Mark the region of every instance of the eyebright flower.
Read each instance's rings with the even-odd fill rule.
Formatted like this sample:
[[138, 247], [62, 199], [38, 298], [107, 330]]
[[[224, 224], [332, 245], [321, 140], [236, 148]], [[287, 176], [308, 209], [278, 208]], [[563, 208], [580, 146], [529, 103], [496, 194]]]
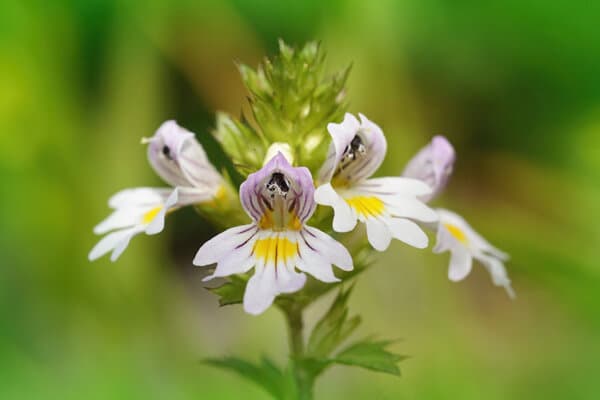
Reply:
[[327, 127], [332, 139], [327, 158], [319, 174], [321, 185], [316, 189], [315, 198], [317, 203], [333, 207], [334, 211], [333, 229], [338, 232], [347, 232], [354, 229], [358, 220], [366, 224], [368, 240], [375, 249], [381, 251], [387, 249], [393, 237], [417, 248], [425, 248], [428, 243], [428, 237], [412, 219], [424, 222], [434, 222], [437, 218], [436, 213], [416, 197], [429, 195], [431, 191], [427, 184], [419, 180], [403, 177], [369, 178], [379, 168], [386, 154], [387, 144], [381, 129], [360, 113], [360, 122], [348, 112], [341, 124], [330, 123]]
[[147, 153], [149, 162], [158, 175], [171, 186], [180, 188], [180, 200], [186, 204], [197, 204], [212, 200], [214, 197], [218, 197], [219, 191], [223, 190], [223, 178], [209, 161], [203, 148], [193, 133], [181, 127], [172, 119], [162, 124], [153, 137], [143, 139], [143, 143], [149, 143]]
[[241, 203], [252, 220], [251, 224], [231, 228], [216, 236], [201, 246], [193, 261], [195, 265], [206, 266], [217, 263], [216, 268], [205, 280], [247, 272], [254, 266], [254, 273], [248, 281], [243, 301], [245, 311], [251, 314], [260, 314], [268, 308], [278, 294], [295, 292], [304, 286], [306, 279], [305, 272], [324, 282], [334, 282], [339, 280], [333, 275], [332, 264], [344, 270], [353, 270], [352, 258], [346, 248], [326, 234], [305, 224], [315, 210], [313, 178], [306, 167], [292, 167], [282, 153], [278, 153], [260, 170], [250, 175], [240, 188]]
[[441, 253], [447, 251], [451, 253], [448, 276], [451, 281], [459, 281], [465, 278], [471, 271], [473, 258], [479, 261], [489, 272], [495, 285], [504, 287], [511, 298], [515, 296], [503, 262], [508, 260], [509, 256], [489, 243], [473, 229], [462, 217], [448, 210], [438, 209], [439, 223], [437, 234], [437, 242], [433, 250], [434, 253]]
[[96, 234], [108, 234], [93, 248], [88, 257], [90, 260], [94, 260], [112, 251], [111, 261], [115, 261], [127, 247], [131, 238], [140, 233], [151, 235], [161, 232], [164, 227], [164, 219], [167, 214], [183, 206], [207, 202], [219, 197], [223, 191], [223, 179], [208, 160], [204, 151], [194, 134], [177, 125], [175, 121], [167, 121], [161, 125], [152, 138], [144, 139], [142, 143], [148, 143], [148, 160], [159, 176], [175, 188], [140, 188], [126, 189], [115, 194], [109, 201], [109, 207], [116, 209], [110, 216], [93, 229]]
[[438, 195], [445, 187], [452, 172], [453, 166], [455, 159], [455, 152], [453, 147], [445, 137], [437, 135], [433, 138], [429, 144], [424, 147], [408, 162], [402, 175], [408, 178], [412, 178], [420, 180], [428, 184], [432, 188], [432, 193], [420, 197], [424, 202], [428, 202]]

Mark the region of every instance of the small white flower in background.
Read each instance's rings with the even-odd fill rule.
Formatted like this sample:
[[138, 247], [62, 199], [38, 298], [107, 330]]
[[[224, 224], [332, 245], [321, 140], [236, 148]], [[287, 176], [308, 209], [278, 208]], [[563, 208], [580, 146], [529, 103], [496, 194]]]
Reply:
[[315, 198], [317, 203], [333, 207], [334, 211], [333, 229], [338, 232], [349, 232], [355, 228], [357, 221], [365, 222], [369, 242], [377, 250], [382, 251], [388, 248], [393, 237], [417, 248], [425, 248], [429, 242], [427, 236], [413, 220], [425, 222], [435, 222], [438, 215], [417, 197], [430, 195], [431, 190], [427, 184], [419, 180], [403, 177], [369, 178], [379, 168], [386, 154], [387, 144], [381, 129], [360, 113], [360, 122], [352, 115], [347, 113], [341, 124], [330, 123], [327, 128], [332, 138], [328, 156], [319, 174], [321, 185], [316, 189]]
[[448, 274], [449, 279], [453, 281], [461, 281], [471, 272], [473, 259], [478, 260], [489, 272], [495, 285], [504, 287], [511, 298], [515, 296], [503, 262], [508, 260], [509, 256], [489, 243], [481, 236], [459, 215], [444, 209], [438, 209], [439, 221], [437, 236], [437, 242], [433, 250], [434, 253], [441, 253], [447, 251], [451, 252]]
[[305, 224], [315, 211], [314, 188], [310, 171], [304, 167], [293, 168], [282, 153], [278, 153], [260, 170], [250, 175], [240, 188], [241, 201], [245, 210], [254, 221], [250, 224], [228, 229], [202, 245], [195, 256], [193, 263], [199, 266], [206, 266], [216, 263], [216, 270], [204, 280], [247, 272], [254, 266], [254, 273], [248, 282], [243, 301], [245, 311], [251, 314], [260, 314], [270, 306], [278, 294], [296, 292], [304, 286], [306, 279], [305, 272], [324, 282], [335, 282], [340, 280], [333, 275], [332, 264], [344, 270], [352, 270], [353, 264], [351, 256], [345, 247], [326, 234]]
[[175, 121], [167, 121], [160, 126], [153, 137], [142, 141], [148, 144], [148, 159], [156, 173], [174, 188], [140, 188], [126, 189], [115, 194], [109, 201], [109, 207], [115, 210], [110, 216], [94, 228], [94, 234], [108, 234], [99, 241], [89, 254], [88, 259], [94, 260], [112, 251], [111, 260], [115, 261], [126, 248], [133, 236], [142, 233], [150, 235], [157, 234], [163, 230], [165, 216], [180, 207], [207, 202], [219, 197], [223, 190], [223, 178], [209, 162], [203, 149], [194, 134], [177, 125]]
[[432, 193], [420, 197], [424, 202], [428, 202], [438, 195], [445, 187], [452, 172], [455, 159], [455, 152], [453, 147], [445, 137], [437, 135], [433, 138], [430, 143], [421, 149], [408, 163], [402, 175], [405, 177], [418, 179], [428, 184], [432, 188]]
[[133, 189], [127, 189], [117, 193], [109, 201], [109, 206], [115, 210], [110, 216], [94, 228], [94, 233], [100, 235], [109, 233], [99, 241], [89, 254], [88, 258], [92, 261], [112, 251], [111, 261], [115, 261], [126, 248], [133, 236], [142, 233], [150, 235], [160, 233], [164, 226], [164, 219], [167, 212], [177, 204], [178, 196], [177, 190], [162, 188], [137, 188]]
[[[436, 209], [440, 220], [434, 225], [426, 225], [437, 232], [437, 242], [433, 250], [434, 253], [441, 253], [447, 251], [451, 253], [448, 275], [451, 281], [459, 281], [465, 278], [471, 271], [473, 258], [479, 261], [489, 272], [495, 285], [504, 287], [511, 298], [515, 296], [503, 262], [509, 259], [508, 255], [494, 247], [475, 231], [471, 227], [462, 217], [450, 211], [442, 209]], [[444, 136], [435, 136], [430, 143], [421, 149], [409, 162], [403, 172], [403, 176], [422, 180], [432, 187], [432, 193], [421, 198], [425, 201], [430, 201], [442, 191], [446, 185], [452, 172], [455, 159], [455, 152], [453, 147]]]

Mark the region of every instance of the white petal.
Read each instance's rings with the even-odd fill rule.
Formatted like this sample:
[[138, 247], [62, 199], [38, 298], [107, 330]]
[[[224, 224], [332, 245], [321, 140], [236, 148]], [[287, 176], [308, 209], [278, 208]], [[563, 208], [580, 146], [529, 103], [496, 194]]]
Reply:
[[398, 217], [410, 218], [416, 220], [424, 222], [434, 222], [438, 220], [438, 216], [435, 211], [419, 200], [412, 198], [404, 198], [399, 196], [392, 198], [386, 196], [381, 199], [386, 203], [388, 211], [391, 215]]
[[315, 201], [319, 204], [330, 206], [334, 208], [333, 229], [337, 232], [347, 232], [351, 231], [355, 228], [357, 221], [356, 215], [348, 204], [333, 188], [330, 183], [328, 183], [318, 187], [315, 192]]
[[415, 223], [407, 219], [399, 218], [392, 218], [386, 221], [393, 237], [404, 242], [405, 243], [417, 248], [426, 248], [428, 244], [428, 238], [424, 231]]
[[346, 113], [343, 120], [340, 124], [332, 123], [327, 124], [327, 128], [332, 138], [332, 142], [335, 148], [336, 156], [337, 157], [341, 156], [347, 146], [353, 139], [360, 127], [360, 123], [353, 114]]
[[[94, 247], [88, 255], [88, 260], [93, 261], [101, 257], [116, 248], [122, 242], [128, 243], [131, 237], [141, 232], [137, 227], [129, 228], [130, 229], [121, 230], [110, 233], [102, 238]], [[125, 249], [121, 249], [120, 253], [121, 252]]]
[[118, 259], [128, 246], [131, 239], [131, 238], [139, 233], [142, 233], [143, 231], [141, 227], [135, 227], [135, 232], [130, 235], [127, 236], [117, 244], [112, 253], [110, 257], [110, 261], [114, 262]]
[[480, 251], [492, 254], [495, 257], [505, 261], [510, 257], [505, 253], [495, 247], [474, 230], [460, 215], [445, 209], [437, 209], [438, 214], [442, 223], [449, 223], [456, 226], [462, 230], [467, 237], [469, 245], [474, 251]]
[[465, 278], [470, 272], [472, 268], [472, 258], [469, 252], [465, 249], [457, 248], [451, 251], [450, 263], [448, 272], [448, 276], [451, 281], [459, 281]]
[[297, 291], [301, 289], [304, 285], [306, 281], [306, 275], [298, 272], [291, 268], [282, 267], [278, 267], [277, 271], [276, 280], [276, 284], [278, 293], [292, 293]]
[[320, 186], [315, 190], [314, 197], [315, 201], [319, 204], [333, 207], [336, 204], [340, 197], [336, 191], [335, 191], [330, 183], [327, 183]]
[[331, 264], [325, 257], [311, 249], [307, 243], [302, 240], [298, 241], [299, 247], [299, 251], [300, 257], [296, 260], [296, 265], [298, 269], [307, 273], [319, 280], [323, 282], [338, 282], [339, 280], [333, 273], [333, 269]]
[[262, 314], [274, 301], [276, 294], [274, 269], [262, 268], [256, 268], [254, 275], [249, 280], [245, 290], [243, 302], [244, 310], [248, 313], [254, 315]]
[[384, 177], [380, 178], [371, 178], [355, 186], [357, 189], [364, 188], [368, 190], [376, 190], [401, 194], [417, 196], [429, 194], [431, 193], [431, 188], [424, 182], [416, 179], [401, 177]]
[[142, 206], [152, 206], [158, 204], [162, 204], [167, 197], [171, 194], [172, 190], [171, 188], [159, 188], [141, 187], [139, 188], [125, 189], [112, 196], [109, 200], [109, 206], [112, 208], [118, 208], [131, 206], [135, 207]]
[[252, 250], [256, 241], [256, 236], [249, 240], [241, 247], [233, 250], [218, 261], [216, 268], [213, 274], [204, 278], [203, 281], [207, 281], [217, 277], [223, 277], [235, 274], [245, 273], [256, 264], [256, 260], [252, 255]]
[[116, 229], [121, 229], [134, 226], [139, 222], [142, 215], [143, 215], [144, 211], [138, 207], [126, 207], [117, 209], [104, 220], [94, 227], [93, 233], [100, 235]]
[[177, 204], [178, 206], [182, 206], [193, 205], [203, 203], [214, 200], [216, 194], [218, 190], [207, 186], [202, 187], [178, 187], [179, 194]]
[[508, 295], [513, 300], [516, 296], [511, 286], [511, 282], [509, 278], [505, 267], [501, 260], [488, 256], [483, 256], [475, 257], [486, 267], [492, 278], [494, 285], [504, 287]]
[[161, 232], [164, 228], [165, 218], [166, 214], [178, 201], [178, 190], [176, 187], [172, 192], [167, 199], [160, 210], [157, 214], [147, 226], [144, 232], [149, 235], [153, 235]]
[[334, 207], [334, 216], [332, 226], [335, 232], [349, 232], [353, 230], [356, 226], [358, 220], [356, 214], [352, 208], [348, 204], [344, 199], [340, 198], [339, 199]]
[[367, 218], [366, 220], [367, 234], [369, 243], [373, 246], [373, 248], [379, 251], [385, 251], [389, 247], [392, 237], [390, 230], [386, 224], [382, 221], [376, 218]]
[[353, 270], [353, 262], [352, 257], [346, 248], [340, 243], [332, 238], [332, 237], [317, 229], [312, 227], [307, 226], [303, 229], [308, 232], [313, 238], [307, 237], [307, 239], [312, 247], [316, 249], [327, 258], [328, 261], [343, 270], [348, 271]]
[[229, 252], [233, 251], [236, 247], [241, 245], [252, 237], [257, 233], [257, 227], [253, 224], [249, 224], [231, 228], [214, 237], [202, 245], [195, 256], [193, 263], [194, 265], [201, 266], [209, 265], [217, 262], [226, 256]]
[[360, 123], [351, 113], [345, 113], [344, 120], [340, 123], [329, 123], [326, 128], [331, 136], [332, 141], [328, 150], [327, 157], [319, 172], [319, 182], [326, 182], [330, 181], [340, 161], [347, 146], [349, 145], [360, 128]]
[[457, 246], [465, 247], [457, 241], [443, 225], [442, 223], [438, 223], [437, 228], [436, 243], [433, 249], [432, 248], [433, 253], [441, 253], [452, 249]]

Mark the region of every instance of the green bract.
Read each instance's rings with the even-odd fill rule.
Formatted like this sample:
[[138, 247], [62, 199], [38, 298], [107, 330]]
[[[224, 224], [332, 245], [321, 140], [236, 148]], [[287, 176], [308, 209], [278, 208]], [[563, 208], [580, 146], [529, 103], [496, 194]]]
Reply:
[[291, 146], [296, 165], [307, 166], [314, 174], [325, 158], [329, 136], [326, 129], [328, 122], [340, 120], [346, 110], [345, 85], [350, 67], [328, 76], [324, 71], [325, 55], [317, 42], [310, 42], [300, 49], [293, 49], [280, 40], [279, 47], [280, 53], [271, 59], [266, 59], [255, 69], [242, 64], [238, 66], [243, 82], [249, 93], [250, 115], [244, 116], [239, 120], [222, 113], [217, 114], [217, 125], [213, 133], [240, 173], [245, 176], [261, 167], [268, 147], [274, 142], [286, 142]]

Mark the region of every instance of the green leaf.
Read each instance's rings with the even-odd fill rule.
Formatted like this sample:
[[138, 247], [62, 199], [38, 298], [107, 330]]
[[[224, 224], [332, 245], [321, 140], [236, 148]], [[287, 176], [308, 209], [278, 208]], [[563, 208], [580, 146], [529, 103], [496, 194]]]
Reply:
[[242, 303], [246, 284], [246, 280], [240, 276], [234, 275], [229, 277], [229, 281], [218, 287], [212, 288], [206, 288], [210, 291], [218, 296], [219, 296], [219, 305], [222, 306], [234, 304], [238, 304]]
[[325, 315], [317, 323], [310, 336], [307, 346], [307, 353], [308, 357], [317, 358], [324, 358], [331, 354], [356, 328], [360, 324], [361, 319], [358, 315], [348, 319], [348, 312], [347, 301], [352, 290], [352, 287], [346, 290], [340, 289], [338, 295]]
[[272, 395], [276, 399], [294, 399], [295, 389], [293, 379], [290, 373], [281, 370], [271, 361], [264, 356], [259, 364], [255, 364], [236, 357], [225, 357], [223, 358], [207, 359], [204, 363], [223, 369], [235, 372], [246, 379], [256, 384]]
[[389, 352], [386, 348], [393, 341], [373, 341], [370, 339], [366, 339], [351, 345], [342, 351], [335, 357], [331, 361], [335, 363], [353, 366], [357, 366], [379, 372], [389, 373], [393, 375], [400, 376], [400, 372], [397, 363], [408, 357]]

